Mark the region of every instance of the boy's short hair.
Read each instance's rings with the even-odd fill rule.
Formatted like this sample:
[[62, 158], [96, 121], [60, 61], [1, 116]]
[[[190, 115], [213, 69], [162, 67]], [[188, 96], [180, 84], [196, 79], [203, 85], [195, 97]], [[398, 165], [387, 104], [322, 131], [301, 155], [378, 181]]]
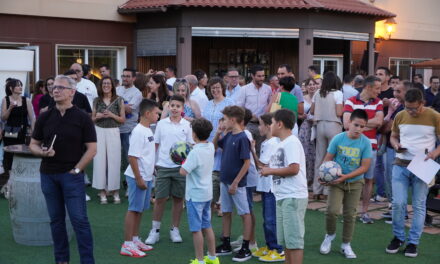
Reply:
[[158, 108], [159, 108], [159, 104], [155, 101], [148, 99], [143, 99], [140, 104], [139, 107], [139, 112], [142, 117], [145, 113], [146, 112], [150, 111], [157, 107]]
[[178, 101], [182, 103], [183, 106], [185, 102], [185, 99], [181, 96], [176, 94], [172, 96], [171, 97], [169, 101], [170, 101], [170, 102], [174, 100], [174, 101]]
[[249, 109], [245, 108], [244, 107], [245, 112], [244, 119], [243, 119], [245, 127], [248, 123], [249, 123], [252, 118], [252, 113]]
[[271, 113], [267, 113], [265, 114], [264, 114], [259, 117], [263, 122], [266, 125], [271, 125], [272, 123], [273, 114]]
[[408, 90], [407, 91], [405, 95], [405, 102], [412, 103], [419, 102], [423, 102], [424, 98], [422, 91], [420, 89], [412, 88]]
[[366, 121], [367, 123], [368, 121], [368, 116], [365, 110], [361, 109], [357, 109], [353, 111], [350, 116], [350, 121], [352, 121], [356, 118], [362, 119]]
[[199, 140], [203, 141], [208, 139], [213, 129], [211, 122], [204, 118], [195, 118], [191, 123], [192, 130], [195, 134]]
[[237, 123], [241, 123], [243, 120], [245, 115], [245, 111], [242, 107], [236, 106], [228, 106], [223, 109], [222, 113], [229, 118], [235, 118], [235, 119]]
[[296, 117], [294, 112], [288, 109], [280, 109], [275, 112], [273, 117], [276, 122], [282, 122], [285, 128], [289, 129], [293, 129], [296, 122]]
[[289, 76], [284, 76], [286, 77], [282, 77], [279, 81], [279, 85], [283, 87], [284, 89], [285, 90], [289, 92], [295, 87], [295, 79], [293, 77]]

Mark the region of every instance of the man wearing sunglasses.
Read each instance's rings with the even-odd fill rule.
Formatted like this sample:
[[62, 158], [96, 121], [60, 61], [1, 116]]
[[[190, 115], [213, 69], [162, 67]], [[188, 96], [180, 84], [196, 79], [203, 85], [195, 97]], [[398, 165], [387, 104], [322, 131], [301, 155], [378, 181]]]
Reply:
[[94, 264], [93, 249], [93, 242], [91, 228], [88, 220], [87, 213], [83, 170], [96, 154], [96, 134], [94, 125], [90, 117], [77, 107], [72, 104], [72, 100], [75, 93], [75, 81], [68, 76], [60, 75], [55, 78], [53, 89], [53, 95], [56, 105], [40, 115], [36, 123], [29, 148], [33, 154], [42, 157], [40, 169], [42, 191], [44, 195], [50, 219], [52, 236], [54, 243], [55, 262], [64, 264], [69, 263], [70, 258], [68, 238], [66, 228], [66, 208], [75, 231], [80, 257], [80, 263]]
[[[386, 252], [392, 254], [397, 253], [402, 245], [407, 242], [404, 252], [405, 256], [410, 257], [417, 257], [418, 253], [417, 248], [423, 231], [426, 212], [426, 200], [428, 192], [428, 185], [408, 170], [407, 166], [416, 155], [421, 154], [426, 156], [424, 160], [431, 159], [436, 159], [440, 154], [440, 146], [436, 147], [436, 142], [440, 135], [440, 115], [434, 110], [424, 106], [425, 103], [422, 91], [418, 89], [409, 89], [405, 95], [404, 110], [397, 114], [394, 121], [390, 140], [392, 146], [396, 152], [396, 156], [392, 174], [392, 224], [394, 237], [386, 249]], [[414, 211], [408, 237], [406, 237], [405, 226], [405, 217], [409, 190], [411, 190], [412, 196], [412, 207]]]

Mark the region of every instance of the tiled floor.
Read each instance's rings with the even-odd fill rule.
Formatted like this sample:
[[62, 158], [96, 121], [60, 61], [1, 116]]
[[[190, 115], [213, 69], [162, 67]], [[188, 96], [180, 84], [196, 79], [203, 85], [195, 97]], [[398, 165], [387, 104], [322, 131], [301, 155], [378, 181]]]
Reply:
[[[377, 220], [382, 220], [382, 214], [386, 212], [388, 207], [388, 202], [371, 202], [369, 208], [369, 214], [372, 219]], [[424, 228], [424, 232], [430, 234], [440, 234], [440, 214], [429, 212], [430, 215], [433, 216], [433, 222], [432, 226]], [[322, 212], [326, 212], [326, 202], [321, 200], [315, 200], [309, 199], [308, 209], [313, 210], [317, 210]], [[409, 220], [407, 220], [406, 226], [410, 227], [413, 212], [412, 210], [412, 206], [408, 205]], [[361, 203], [360, 201], [358, 212], [361, 207]]]

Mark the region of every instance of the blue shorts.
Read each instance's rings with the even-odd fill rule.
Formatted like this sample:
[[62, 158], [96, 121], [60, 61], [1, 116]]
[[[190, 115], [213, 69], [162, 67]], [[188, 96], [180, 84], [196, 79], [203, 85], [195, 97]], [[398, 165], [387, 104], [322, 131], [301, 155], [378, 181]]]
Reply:
[[145, 181], [145, 185], [147, 186], [147, 189], [145, 190], [140, 189], [136, 184], [136, 180], [132, 177], [126, 176], [126, 179], [128, 187], [128, 203], [129, 201], [128, 211], [132, 211], [141, 213], [142, 212], [150, 208], [150, 199], [152, 187], [152, 181]]
[[222, 182], [220, 185], [220, 191], [221, 209], [223, 213], [232, 213], [233, 207], [234, 206], [236, 207], [237, 213], [237, 214], [241, 216], [242, 215], [249, 214], [250, 213], [247, 195], [246, 191], [246, 187], [238, 187], [236, 193], [233, 195], [229, 194], [228, 190], [230, 185], [226, 184]]
[[203, 229], [210, 228], [211, 226], [211, 201], [203, 202], [194, 202], [191, 200], [187, 201], [186, 200], [186, 204], [188, 221], [189, 228], [191, 232], [197, 232], [202, 230]]
[[253, 193], [256, 192], [256, 187], [246, 187], [247, 198], [248, 202], [249, 209], [252, 213], [253, 207]]

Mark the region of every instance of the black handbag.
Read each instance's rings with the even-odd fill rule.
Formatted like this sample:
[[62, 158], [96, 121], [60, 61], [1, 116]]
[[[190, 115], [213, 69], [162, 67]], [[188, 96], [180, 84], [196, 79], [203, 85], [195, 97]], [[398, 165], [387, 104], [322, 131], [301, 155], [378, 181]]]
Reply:
[[4, 137], [8, 138], [12, 138], [17, 139], [19, 134], [21, 131], [22, 127], [19, 127], [5, 126], [4, 131]]

